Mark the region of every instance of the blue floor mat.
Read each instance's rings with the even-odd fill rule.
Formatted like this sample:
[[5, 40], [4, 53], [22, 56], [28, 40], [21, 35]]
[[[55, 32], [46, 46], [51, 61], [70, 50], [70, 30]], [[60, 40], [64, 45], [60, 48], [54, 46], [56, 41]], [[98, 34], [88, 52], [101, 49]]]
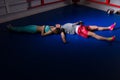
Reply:
[[[0, 25], [0, 42], [1, 64], [1, 72], [3, 76], [4, 79], [8, 78], [10, 79], [21, 80], [25, 79], [26, 80], [48, 80], [52, 79], [57, 80], [70, 80], [68, 79], [75, 80], [120, 80], [119, 73], [120, 75], [120, 20], [120, 16], [115, 14], [111, 15], [109, 15], [105, 12], [100, 10], [95, 9], [84, 6], [77, 5], [77, 6], [73, 5], [69, 5], [71, 6], [68, 6], [52, 10], [38, 14], [27, 17], [20, 19], [11, 21], [1, 24]], [[100, 41], [90, 37], [90, 38], [86, 39], [81, 37], [77, 35], [70, 35], [68, 34], [66, 35], [68, 43], [67, 44], [63, 44], [59, 35], [52, 35], [45, 37], [41, 37], [40, 34], [26, 34], [12, 33], [6, 30], [6, 25], [11, 24], [15, 26], [21, 26], [33, 24], [37, 25], [41, 25], [46, 24], [53, 25], [57, 23], [64, 24], [64, 23], [73, 22], [79, 21], [80, 20], [84, 21], [85, 25], [109, 26], [115, 22], [117, 23], [115, 30], [111, 31], [98, 31], [94, 32], [96, 33], [103, 36], [110, 36], [115, 35], [117, 39], [113, 42]]]

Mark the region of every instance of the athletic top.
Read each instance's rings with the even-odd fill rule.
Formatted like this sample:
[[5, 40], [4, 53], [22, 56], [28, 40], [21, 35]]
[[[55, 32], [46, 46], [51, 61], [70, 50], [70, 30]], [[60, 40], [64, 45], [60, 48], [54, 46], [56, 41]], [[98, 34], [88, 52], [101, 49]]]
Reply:
[[45, 33], [51, 30], [50, 26], [48, 25], [46, 25], [44, 29], [45, 31]]
[[76, 30], [77, 25], [75, 25], [72, 23], [67, 23], [61, 26], [61, 29], [62, 27], [65, 31], [65, 33], [71, 34], [75, 34], [76, 33], [75, 29]]

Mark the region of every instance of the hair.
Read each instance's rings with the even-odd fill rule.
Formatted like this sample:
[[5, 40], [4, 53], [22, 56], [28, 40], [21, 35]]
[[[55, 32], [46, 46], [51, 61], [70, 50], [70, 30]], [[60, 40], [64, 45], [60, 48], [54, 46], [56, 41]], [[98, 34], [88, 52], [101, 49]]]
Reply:
[[56, 31], [53, 33], [60, 34], [61, 32], [65, 32], [63, 28], [56, 28]]

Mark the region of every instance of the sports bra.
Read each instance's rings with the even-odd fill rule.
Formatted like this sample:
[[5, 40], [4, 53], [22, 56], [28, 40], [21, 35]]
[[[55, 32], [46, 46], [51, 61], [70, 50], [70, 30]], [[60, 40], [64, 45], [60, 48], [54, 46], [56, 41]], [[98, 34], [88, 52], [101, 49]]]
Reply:
[[44, 29], [45, 29], [45, 33], [51, 30], [51, 29], [49, 25], [46, 25]]

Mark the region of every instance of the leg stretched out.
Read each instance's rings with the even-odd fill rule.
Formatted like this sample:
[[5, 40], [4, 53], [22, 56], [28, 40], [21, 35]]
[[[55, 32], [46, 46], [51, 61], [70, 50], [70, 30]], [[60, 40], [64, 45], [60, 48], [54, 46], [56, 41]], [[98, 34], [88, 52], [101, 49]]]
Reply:
[[89, 26], [89, 29], [92, 30], [113, 30], [115, 28], [116, 24], [117, 23], [115, 23], [107, 27], [94, 26]]
[[111, 26], [107, 27], [103, 27], [93, 26], [87, 27], [83, 25], [84, 26], [80, 26], [76, 27], [76, 33], [81, 36], [85, 38], [89, 38], [87, 37], [89, 36], [93, 37], [99, 40], [113, 41], [115, 40], [115, 36], [109, 37], [105, 37], [98, 35], [91, 31], [94, 30], [113, 30], [116, 24], [116, 23], [112, 24]]
[[37, 31], [37, 25], [29, 25], [25, 26], [13, 27], [12, 25], [8, 25], [7, 28], [10, 30], [17, 32], [23, 32], [32, 33], [36, 33]]
[[95, 38], [99, 40], [103, 40], [110, 41], [114, 41], [115, 40], [115, 36], [109, 37], [108, 38], [106, 37], [101, 36], [94, 33], [95, 32], [88, 31], [88, 36], [94, 37]]

